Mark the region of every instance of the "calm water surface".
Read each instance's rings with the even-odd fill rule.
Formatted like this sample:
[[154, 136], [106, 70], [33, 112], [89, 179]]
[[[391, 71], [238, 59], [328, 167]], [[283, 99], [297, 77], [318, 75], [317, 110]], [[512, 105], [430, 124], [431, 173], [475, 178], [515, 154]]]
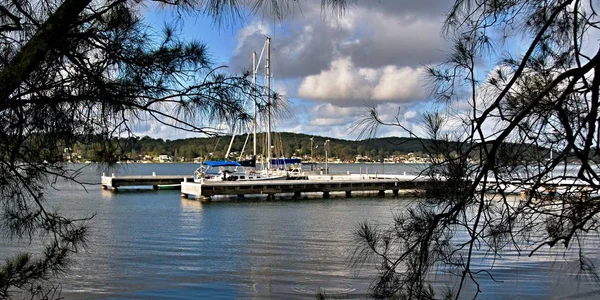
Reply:
[[[204, 204], [194, 200], [181, 199], [178, 191], [153, 191], [149, 189], [123, 190], [117, 193], [99, 190], [99, 173], [94, 166], [85, 166], [81, 180], [93, 183], [87, 189], [59, 182], [56, 190], [49, 191], [49, 198], [57, 197], [51, 202], [58, 210], [76, 217], [96, 215], [90, 222], [91, 232], [87, 250], [77, 255], [70, 273], [64, 277], [62, 294], [66, 299], [95, 298], [123, 299], [140, 298], [164, 299], [181, 298], [227, 299], [242, 298], [269, 299], [312, 299], [318, 290], [346, 299], [363, 298], [373, 277], [375, 266], [357, 270], [351, 268], [349, 257], [354, 249], [353, 234], [363, 220], [383, 224], [390, 223], [393, 215], [418, 199], [354, 196], [350, 199], [335, 197], [327, 200], [313, 197], [296, 200], [280, 199], [268, 201], [263, 198], [221, 199]], [[594, 298], [599, 288], [588, 280], [577, 281], [574, 275], [577, 262], [573, 255], [545, 251], [536, 257], [519, 256], [515, 251], [507, 251], [501, 259], [494, 262], [498, 282], [483, 280], [481, 299], [503, 299]], [[192, 174], [196, 164], [139, 164], [115, 172], [119, 174]], [[332, 171], [371, 172], [417, 172], [420, 166], [374, 165], [330, 165]], [[6, 241], [1, 244], [0, 259], [26, 246]], [[583, 246], [597, 260], [598, 242]], [[489, 263], [492, 258], [480, 252], [477, 263]], [[436, 281], [439, 286], [448, 283], [441, 277]]]

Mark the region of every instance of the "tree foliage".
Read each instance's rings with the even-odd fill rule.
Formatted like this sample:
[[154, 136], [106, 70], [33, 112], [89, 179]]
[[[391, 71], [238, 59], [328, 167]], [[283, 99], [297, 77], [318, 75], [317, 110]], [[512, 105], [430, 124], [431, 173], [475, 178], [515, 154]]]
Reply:
[[[373, 297], [432, 298], [438, 296], [430, 284], [431, 276], [445, 270], [457, 277], [446, 295], [457, 299], [468, 296], [477, 297], [481, 291], [480, 281], [494, 279], [494, 266], [474, 264], [475, 253], [482, 252], [499, 258], [503, 250], [511, 249], [533, 257], [542, 248], [578, 249], [590, 234], [598, 232], [600, 206], [598, 165], [592, 158], [597, 156], [600, 143], [599, 114], [600, 56], [597, 2], [572, 0], [539, 1], [535, 0], [456, 0], [446, 18], [444, 32], [454, 44], [446, 62], [428, 69], [434, 97], [448, 109], [426, 113], [423, 122], [429, 135], [437, 141], [427, 146], [433, 158], [429, 173], [439, 188], [395, 218], [391, 228], [378, 228], [366, 223], [358, 232], [360, 243], [355, 259], [359, 262], [375, 259], [381, 262], [380, 275], [372, 287]], [[598, 274], [585, 251], [579, 251], [581, 270], [598, 279]], [[362, 121], [362, 125], [384, 125], [401, 126], [399, 122], [381, 120], [375, 110], [371, 110], [370, 117]], [[516, 201], [508, 195], [523, 190], [529, 192], [526, 198]], [[469, 295], [464, 291], [467, 285], [474, 286], [474, 293]], [[566, 164], [570, 157], [576, 157], [579, 164]]]
[[[146, 24], [140, 12], [154, 6], [213, 17], [215, 22], [234, 21], [242, 17], [242, 2], [217, 0], [201, 1], [138, 1], [44, 0], [38, 1], [8, 0], [0, 3], [0, 131], [0, 224], [3, 233], [14, 239], [40, 240], [46, 247], [41, 253], [19, 255], [0, 266], [0, 297], [4, 298], [26, 290], [31, 297], [55, 298], [57, 289], [44, 287], [54, 275], [64, 272], [69, 256], [84, 246], [88, 230], [85, 222], [91, 216], [83, 216], [80, 220], [67, 218], [52, 210], [44, 196], [44, 189], [59, 177], [77, 182], [77, 172], [62, 164], [62, 152], [76, 144], [93, 144], [97, 157], [106, 162], [115, 162], [127, 146], [118, 142], [124, 137], [131, 136], [131, 125], [150, 120], [184, 130], [208, 134], [216, 133], [210, 121], [236, 120], [249, 118], [242, 106], [242, 100], [253, 92], [245, 75], [228, 74], [220, 66], [214, 66], [208, 58], [206, 44], [179, 39], [175, 29], [168, 24], [161, 28]], [[267, 6], [275, 16], [282, 16], [295, 5], [284, 1], [256, 1], [243, 2], [255, 11]], [[340, 9], [345, 6], [330, 0], [322, 3]]]

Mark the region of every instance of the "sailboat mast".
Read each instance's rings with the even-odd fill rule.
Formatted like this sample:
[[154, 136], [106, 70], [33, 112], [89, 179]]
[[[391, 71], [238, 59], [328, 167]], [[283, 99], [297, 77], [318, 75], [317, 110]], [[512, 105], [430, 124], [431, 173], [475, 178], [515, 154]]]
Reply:
[[254, 108], [253, 129], [253, 156], [256, 157], [257, 151], [257, 114], [256, 93], [256, 71], [257, 73], [256, 64], [256, 53], [254, 50], [252, 53], [252, 68], [253, 72], [252, 85], [253, 83], [252, 92], [253, 104]]
[[228, 160], [234, 140], [236, 136], [237, 128], [236, 124], [234, 123], [232, 127], [233, 129], [232, 136], [227, 150], [225, 156], [225, 160]]
[[271, 160], [272, 156], [271, 149], [271, 102], [270, 76], [270, 37], [267, 37], [266, 42], [266, 67], [265, 65], [266, 73], [266, 81], [267, 103], [267, 166], [269, 170], [271, 167]]

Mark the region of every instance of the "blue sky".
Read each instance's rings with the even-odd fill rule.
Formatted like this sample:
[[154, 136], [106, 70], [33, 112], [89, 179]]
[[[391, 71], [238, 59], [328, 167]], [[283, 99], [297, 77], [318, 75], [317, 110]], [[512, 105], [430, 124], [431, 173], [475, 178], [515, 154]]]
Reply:
[[[447, 54], [448, 42], [441, 36], [441, 26], [444, 16], [451, 4], [451, 0], [408, 0], [386, 1], [358, 0], [341, 19], [321, 9], [320, 0], [299, 1], [290, 13], [280, 20], [269, 14], [268, 9], [247, 15], [245, 19], [217, 26], [208, 18], [194, 14], [179, 14], [171, 9], [158, 9], [152, 6], [145, 7], [143, 13], [145, 20], [154, 26], [175, 22], [185, 38], [200, 40], [207, 44], [213, 61], [218, 65], [228, 65], [233, 73], [249, 67], [251, 50], [260, 52], [266, 36], [272, 37], [272, 49], [273, 89], [287, 95], [292, 113], [290, 118], [278, 121], [274, 130], [296, 132], [345, 139], [357, 139], [358, 131], [352, 131], [352, 126], [365, 112], [367, 103], [375, 104], [379, 108], [382, 118], [389, 120], [396, 118], [407, 128], [420, 132], [419, 113], [432, 106], [423, 74], [423, 66], [441, 62]], [[171, 139], [198, 136], [193, 134], [177, 132], [160, 125], [141, 126], [138, 134]], [[380, 130], [379, 136], [408, 136], [401, 128], [385, 127]]]

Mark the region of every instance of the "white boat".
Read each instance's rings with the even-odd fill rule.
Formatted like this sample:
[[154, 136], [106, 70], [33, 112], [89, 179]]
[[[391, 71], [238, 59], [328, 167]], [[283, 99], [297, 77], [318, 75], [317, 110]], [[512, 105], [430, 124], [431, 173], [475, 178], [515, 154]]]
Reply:
[[287, 174], [268, 174], [260, 171], [256, 171], [252, 168], [245, 168], [240, 163], [231, 161], [206, 161], [194, 173], [194, 182], [213, 181], [247, 181], [270, 180], [282, 180], [287, 179]]

